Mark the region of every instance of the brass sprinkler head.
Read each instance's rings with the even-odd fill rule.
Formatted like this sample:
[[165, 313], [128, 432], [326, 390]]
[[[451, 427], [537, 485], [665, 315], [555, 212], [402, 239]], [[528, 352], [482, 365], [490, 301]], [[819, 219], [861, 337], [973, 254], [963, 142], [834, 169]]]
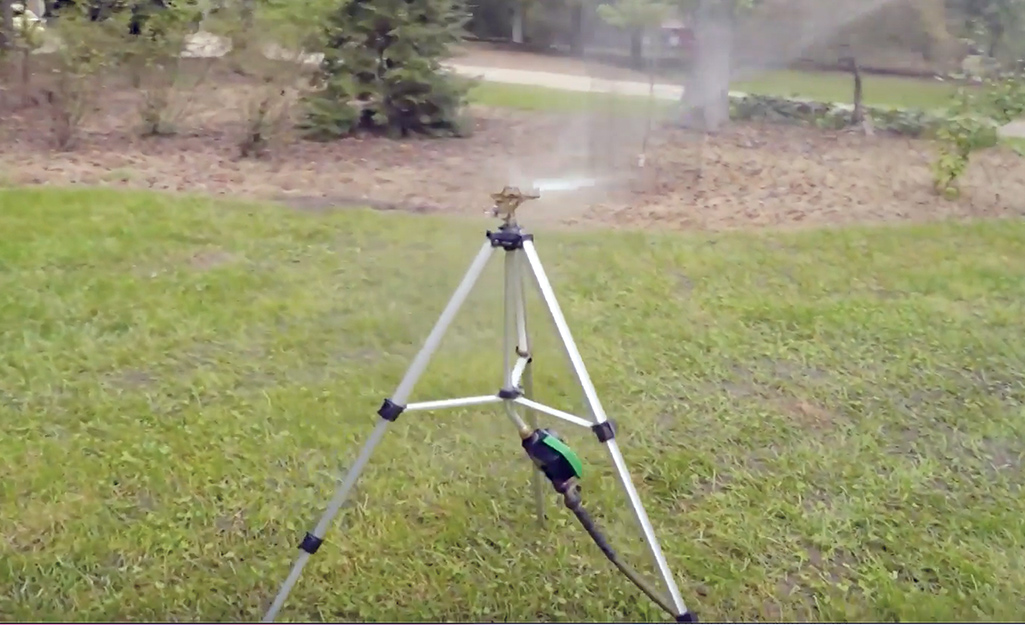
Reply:
[[523, 192], [517, 187], [509, 186], [505, 186], [500, 192], [491, 194], [491, 197], [494, 201], [494, 205], [489, 211], [492, 216], [496, 217], [500, 217], [505, 225], [515, 224], [515, 212], [522, 203], [529, 200], [538, 199], [541, 194], [537, 191]]

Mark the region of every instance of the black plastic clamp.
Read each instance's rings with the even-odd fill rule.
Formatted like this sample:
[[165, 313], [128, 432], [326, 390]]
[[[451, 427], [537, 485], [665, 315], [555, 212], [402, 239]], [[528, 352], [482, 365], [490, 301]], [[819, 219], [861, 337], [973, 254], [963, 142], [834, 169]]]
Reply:
[[498, 397], [504, 400], [514, 400], [522, 396], [522, 391], [518, 388], [501, 388], [498, 393]]
[[592, 425], [591, 428], [600, 443], [605, 443], [614, 439], [616, 432], [614, 423], [610, 420], [608, 420], [603, 422]]
[[527, 359], [527, 362], [530, 363], [532, 362], [532, 357], [529, 351], [521, 350], [519, 346], [515, 347], [515, 352], [519, 357]]
[[402, 414], [405, 409], [405, 406], [401, 406], [393, 402], [390, 398], [386, 398], [377, 412], [380, 417], [388, 421], [393, 422]]
[[675, 617], [675, 621], [678, 623], [697, 623], [699, 622], [696, 615], [688, 611]]
[[498, 231], [487, 231], [486, 235], [490, 242], [492, 247], [500, 247], [506, 251], [514, 251], [522, 248], [523, 241], [533, 241], [533, 235], [528, 233], [523, 233], [518, 226], [501, 226]]
[[299, 549], [311, 555], [315, 554], [323, 543], [323, 539], [315, 536], [307, 531], [299, 546]]

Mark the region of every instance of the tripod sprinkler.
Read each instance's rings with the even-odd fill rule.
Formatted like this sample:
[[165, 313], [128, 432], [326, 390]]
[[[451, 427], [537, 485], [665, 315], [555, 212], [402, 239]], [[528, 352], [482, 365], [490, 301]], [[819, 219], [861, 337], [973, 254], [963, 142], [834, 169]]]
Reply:
[[[523, 202], [539, 198], [541, 189], [551, 189], [551, 180], [525, 192], [510, 185], [491, 195], [494, 205], [486, 212], [503, 220], [497, 231], [487, 231], [480, 249], [391, 396], [384, 398], [377, 414], [380, 419], [334, 493], [318, 523], [300, 540], [298, 556], [262, 620], [266, 623], [274, 622], [310, 558], [321, 548], [328, 527], [339, 512], [389, 426], [404, 414], [494, 404], [500, 404], [519, 432], [522, 446], [534, 465], [533, 478], [539, 521], [544, 521], [544, 481], [548, 480], [608, 560], [677, 622], [696, 622], [695, 616], [685, 606], [646, 511], [637, 492], [616, 439], [616, 428], [605, 412], [536, 249], [533, 235], [516, 223], [515, 212]], [[490, 258], [498, 251], [504, 256], [505, 274], [504, 373], [501, 387], [493, 394], [409, 402], [414, 389], [463, 304], [479, 280]], [[579, 485], [583, 467], [577, 455], [551, 431], [540, 427], [536, 419], [540, 414], [590, 430], [608, 453], [668, 594], [665, 598], [620, 559], [583, 507]], [[526, 279], [531, 276], [566, 353], [587, 405], [589, 419], [556, 409], [534, 399], [532, 354], [525, 302]]]

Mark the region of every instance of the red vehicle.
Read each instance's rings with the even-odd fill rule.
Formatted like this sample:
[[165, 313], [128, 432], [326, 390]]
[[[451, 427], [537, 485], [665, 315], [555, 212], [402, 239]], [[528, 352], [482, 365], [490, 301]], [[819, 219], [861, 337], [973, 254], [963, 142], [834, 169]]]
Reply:
[[695, 44], [695, 38], [693, 30], [683, 21], [674, 19], [664, 21], [661, 27], [661, 31], [663, 39], [663, 43], [667, 48], [681, 50], [687, 53], [692, 52]]

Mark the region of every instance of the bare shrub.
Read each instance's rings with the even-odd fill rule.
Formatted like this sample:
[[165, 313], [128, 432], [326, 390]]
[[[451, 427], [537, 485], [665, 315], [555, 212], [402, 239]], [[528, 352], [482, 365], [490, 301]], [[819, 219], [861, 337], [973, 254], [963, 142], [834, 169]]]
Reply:
[[69, 11], [61, 16], [59, 31], [59, 42], [53, 55], [52, 78], [44, 92], [46, 103], [49, 108], [54, 142], [58, 148], [64, 150], [71, 149], [78, 138], [80, 126], [90, 112], [96, 108], [97, 100], [111, 72], [118, 64], [118, 52], [123, 24], [115, 20], [91, 21], [85, 12]]
[[12, 76], [14, 72], [11, 60], [11, 55], [6, 45], [0, 45], [0, 108], [5, 108], [10, 105], [9, 100], [9, 94], [12, 90], [11, 87], [13, 83]]
[[237, 143], [242, 158], [266, 156], [274, 144], [286, 139], [294, 127], [293, 116], [294, 107], [317, 67], [309, 61], [309, 51], [320, 50], [323, 22], [329, 3], [320, 0], [302, 3], [283, 2], [279, 4], [267, 3], [256, 6], [243, 2], [223, 9], [211, 23], [211, 30], [235, 43], [229, 58], [232, 70], [254, 80], [256, 86], [246, 92], [240, 111], [242, 131]]
[[140, 134], [144, 136], [166, 136], [176, 134], [182, 121], [188, 116], [195, 101], [196, 91], [206, 79], [214, 62], [212, 58], [193, 59], [183, 56], [188, 36], [192, 33], [198, 12], [193, 6], [171, 3], [166, 7], [152, 11], [142, 16], [138, 35], [124, 34], [123, 59], [129, 70], [132, 85], [140, 90], [141, 98], [139, 108]]
[[268, 155], [273, 143], [284, 139], [288, 131], [292, 126], [292, 106], [295, 100], [294, 95], [269, 81], [258, 89], [259, 93], [253, 95], [244, 103], [243, 118], [244, 125], [243, 132], [238, 141], [239, 155], [244, 158], [255, 157], [259, 158]]
[[[10, 87], [16, 84], [19, 87], [22, 107], [34, 104], [31, 92], [32, 65], [31, 60], [32, 53], [43, 45], [45, 36], [45, 28], [39, 16], [22, 2], [13, 2], [13, 0], [0, 0], [3, 5], [3, 27], [0, 41], [0, 71], [6, 84], [0, 87]], [[7, 101], [5, 96], [1, 101]]]

